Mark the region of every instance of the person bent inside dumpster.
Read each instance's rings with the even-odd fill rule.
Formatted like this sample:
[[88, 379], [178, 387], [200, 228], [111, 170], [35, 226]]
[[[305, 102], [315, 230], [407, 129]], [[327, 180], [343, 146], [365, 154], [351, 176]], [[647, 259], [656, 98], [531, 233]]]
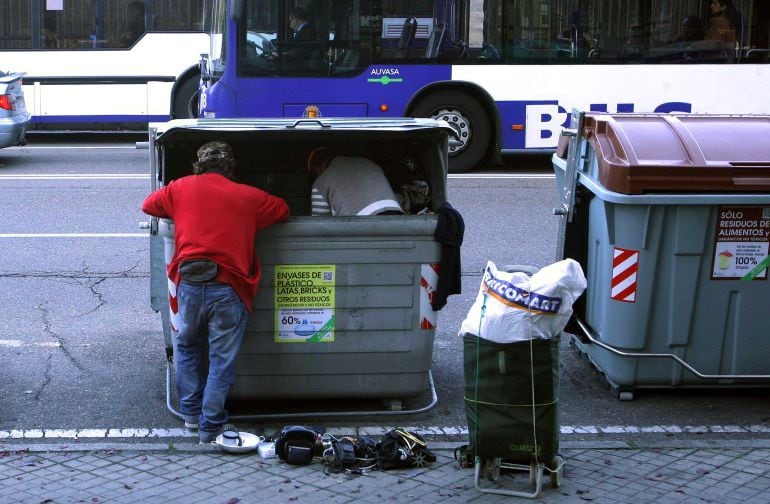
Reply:
[[[228, 420], [225, 401], [235, 377], [235, 365], [260, 277], [260, 265], [254, 249], [254, 239], [258, 231], [288, 218], [290, 209], [284, 200], [255, 187], [234, 181], [236, 163], [230, 146], [223, 142], [207, 142], [198, 149], [192, 175], [181, 177], [149, 195], [142, 204], [142, 211], [155, 217], [173, 219], [175, 231], [175, 253], [168, 267], [169, 278], [177, 285], [178, 313], [178, 327], [174, 328], [176, 363], [176, 384], [180, 400], [180, 408], [186, 427], [199, 430], [200, 443], [211, 443], [220, 434]], [[209, 366], [205, 369], [205, 351], [208, 346]]]
[[311, 215], [318, 216], [386, 215], [404, 213], [381, 167], [367, 158], [336, 155], [325, 147], [318, 147], [309, 154], [307, 164], [309, 174], [314, 180], [311, 192]]

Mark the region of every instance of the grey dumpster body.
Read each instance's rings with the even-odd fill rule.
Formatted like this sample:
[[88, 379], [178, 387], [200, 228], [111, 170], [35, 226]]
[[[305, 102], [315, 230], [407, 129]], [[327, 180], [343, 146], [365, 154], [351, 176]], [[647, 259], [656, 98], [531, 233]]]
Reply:
[[633, 114], [573, 114], [574, 135], [567, 158], [554, 155], [554, 168], [563, 203], [558, 213], [564, 214], [559, 254], [580, 260], [588, 281], [585, 299], [575, 305], [575, 346], [600, 369], [621, 399], [632, 399], [634, 388], [649, 387], [770, 386], [770, 309], [770, 284], [767, 267], [770, 236], [770, 148], [766, 140], [770, 134], [770, 117]]
[[[229, 400], [325, 398], [377, 398], [397, 402], [423, 393], [431, 387], [430, 371], [437, 314], [429, 303], [438, 282], [437, 264], [441, 261], [441, 245], [433, 239], [438, 217], [433, 212], [446, 201], [447, 144], [449, 131], [447, 124], [429, 120], [363, 121], [325, 119], [306, 122], [274, 120], [221, 121], [217, 120], [174, 121], [150, 126], [150, 141], [154, 182], [160, 185], [191, 173], [190, 160], [201, 143], [216, 139], [232, 143], [239, 166], [239, 179], [287, 199], [293, 212], [289, 220], [261, 232], [255, 242], [262, 269], [262, 276], [238, 362], [236, 379]], [[426, 181], [431, 198], [422, 214], [340, 217], [310, 217], [310, 181], [305, 168], [306, 153], [320, 145], [344, 150], [345, 154], [366, 156], [383, 166], [389, 178]], [[161, 313], [169, 361], [173, 355], [174, 302], [175, 287], [167, 277], [166, 266], [173, 256], [173, 222], [160, 220], [152, 230], [152, 305]]]

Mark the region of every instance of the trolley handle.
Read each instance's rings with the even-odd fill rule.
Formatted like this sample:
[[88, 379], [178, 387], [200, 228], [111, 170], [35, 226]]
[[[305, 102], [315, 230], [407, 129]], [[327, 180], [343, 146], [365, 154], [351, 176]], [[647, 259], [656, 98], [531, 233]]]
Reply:
[[522, 272], [530, 276], [534, 275], [538, 270], [538, 268], [530, 265], [511, 264], [513, 265], [504, 265], [498, 269], [507, 273], [511, 273]]

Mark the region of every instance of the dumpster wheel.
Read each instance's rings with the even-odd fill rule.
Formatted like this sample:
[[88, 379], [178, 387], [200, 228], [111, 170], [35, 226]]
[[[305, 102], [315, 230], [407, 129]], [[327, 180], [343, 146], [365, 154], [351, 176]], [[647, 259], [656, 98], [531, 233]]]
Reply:
[[634, 398], [634, 394], [632, 391], [622, 390], [623, 391], [618, 391], [617, 396], [620, 401], [632, 401]]

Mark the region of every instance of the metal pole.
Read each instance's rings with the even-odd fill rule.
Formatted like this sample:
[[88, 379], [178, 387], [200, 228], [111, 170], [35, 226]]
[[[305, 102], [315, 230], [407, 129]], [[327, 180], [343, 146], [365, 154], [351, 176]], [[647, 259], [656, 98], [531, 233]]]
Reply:
[[626, 352], [617, 349], [598, 340], [593, 335], [593, 330], [583, 321], [576, 317], [575, 320], [590, 344], [594, 344], [612, 353], [625, 358], [665, 358], [672, 359], [684, 368], [699, 378], [709, 380], [723, 380], [727, 379], [738, 380], [765, 380], [770, 379], [770, 375], [735, 375], [705, 374], [700, 372], [679, 357], [673, 354]]

